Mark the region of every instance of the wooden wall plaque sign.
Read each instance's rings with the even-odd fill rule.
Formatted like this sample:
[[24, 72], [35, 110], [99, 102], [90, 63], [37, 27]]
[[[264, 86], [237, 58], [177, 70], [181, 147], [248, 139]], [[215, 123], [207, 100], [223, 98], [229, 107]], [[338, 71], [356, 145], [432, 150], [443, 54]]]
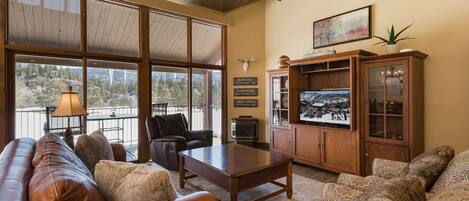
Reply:
[[234, 107], [258, 107], [258, 100], [256, 99], [234, 99]]
[[234, 91], [234, 96], [258, 96], [258, 89], [256, 88], [235, 88]]
[[234, 79], [233, 77], [233, 82], [235, 86], [250, 85], [258, 85], [258, 82], [257, 77], [235, 77]]

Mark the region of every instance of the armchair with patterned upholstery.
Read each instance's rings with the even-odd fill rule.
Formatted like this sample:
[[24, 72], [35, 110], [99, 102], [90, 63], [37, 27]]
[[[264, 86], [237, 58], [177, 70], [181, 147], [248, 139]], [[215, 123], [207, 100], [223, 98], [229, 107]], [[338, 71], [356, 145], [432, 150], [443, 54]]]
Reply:
[[178, 153], [184, 150], [212, 146], [213, 142], [213, 130], [204, 130], [192, 131], [188, 129], [188, 124], [184, 114], [177, 113], [179, 114], [163, 115], [158, 115], [146, 119], [147, 136], [150, 144], [150, 149], [152, 161], [170, 170], [177, 170], [179, 164], [178, 157]]
[[[440, 146], [418, 156], [409, 163], [394, 161], [383, 159], [374, 159], [372, 166], [372, 175], [364, 177], [343, 173], [338, 176], [337, 183], [330, 183], [326, 184], [323, 190], [321, 199], [325, 201], [357, 200], [363, 193], [368, 191], [374, 187], [385, 182], [390, 179], [395, 178], [411, 176], [424, 177], [427, 193], [427, 198], [432, 198], [432, 196], [440, 192], [441, 192], [438, 186], [445, 182], [443, 180], [447, 179], [448, 171], [456, 159], [463, 156], [458, 156], [453, 159], [454, 155], [454, 149], [448, 146]], [[458, 159], [465, 161], [465, 164], [469, 164], [469, 155], [469, 151], [466, 151], [467, 159]], [[469, 170], [465, 169], [465, 176], [469, 181]], [[468, 198], [469, 200], [469, 192], [467, 192]], [[465, 166], [468, 169], [469, 165]]]

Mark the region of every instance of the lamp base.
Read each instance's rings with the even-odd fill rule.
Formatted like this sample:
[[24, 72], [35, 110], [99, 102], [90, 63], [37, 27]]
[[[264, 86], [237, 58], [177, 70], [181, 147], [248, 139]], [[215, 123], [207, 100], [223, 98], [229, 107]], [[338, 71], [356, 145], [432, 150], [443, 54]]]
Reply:
[[68, 146], [73, 150], [74, 150], [74, 140], [71, 129], [69, 128], [67, 128], [64, 135], [63, 139]]

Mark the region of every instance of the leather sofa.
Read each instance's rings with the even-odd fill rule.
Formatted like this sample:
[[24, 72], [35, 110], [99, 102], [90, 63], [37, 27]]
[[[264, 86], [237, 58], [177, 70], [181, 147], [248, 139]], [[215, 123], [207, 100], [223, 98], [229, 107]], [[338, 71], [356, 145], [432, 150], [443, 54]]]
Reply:
[[213, 142], [213, 131], [207, 130], [190, 131], [188, 128], [188, 124], [184, 114], [177, 113], [179, 114], [164, 115], [151, 117], [146, 119], [147, 136], [149, 141], [152, 161], [170, 170], [178, 170], [178, 153], [184, 150], [212, 146]]
[[[38, 200], [42, 201], [49, 200], [60, 200], [79, 201], [104, 200], [96, 188], [92, 175], [79, 159], [74, 155], [72, 150], [66, 146], [64, 142], [53, 142], [53, 140], [42, 140], [40, 145], [36, 140], [29, 138], [20, 138], [12, 141], [6, 146], [0, 156], [0, 192], [1, 200], [18, 201]], [[177, 199], [177, 201], [213, 201], [217, 200], [209, 192], [198, 192], [193, 194], [183, 197]], [[125, 160], [125, 155], [124, 146], [115, 144], [112, 146], [116, 159]], [[78, 187], [84, 184], [84, 188]]]

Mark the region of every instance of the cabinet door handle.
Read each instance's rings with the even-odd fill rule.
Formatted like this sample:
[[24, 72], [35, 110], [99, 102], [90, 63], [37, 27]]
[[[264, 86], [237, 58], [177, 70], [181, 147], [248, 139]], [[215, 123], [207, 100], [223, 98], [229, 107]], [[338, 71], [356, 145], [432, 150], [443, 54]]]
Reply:
[[318, 149], [321, 149], [321, 144], [317, 144]]
[[369, 156], [368, 152], [367, 154], [366, 152], [364, 155], [365, 158], [368, 158]]

